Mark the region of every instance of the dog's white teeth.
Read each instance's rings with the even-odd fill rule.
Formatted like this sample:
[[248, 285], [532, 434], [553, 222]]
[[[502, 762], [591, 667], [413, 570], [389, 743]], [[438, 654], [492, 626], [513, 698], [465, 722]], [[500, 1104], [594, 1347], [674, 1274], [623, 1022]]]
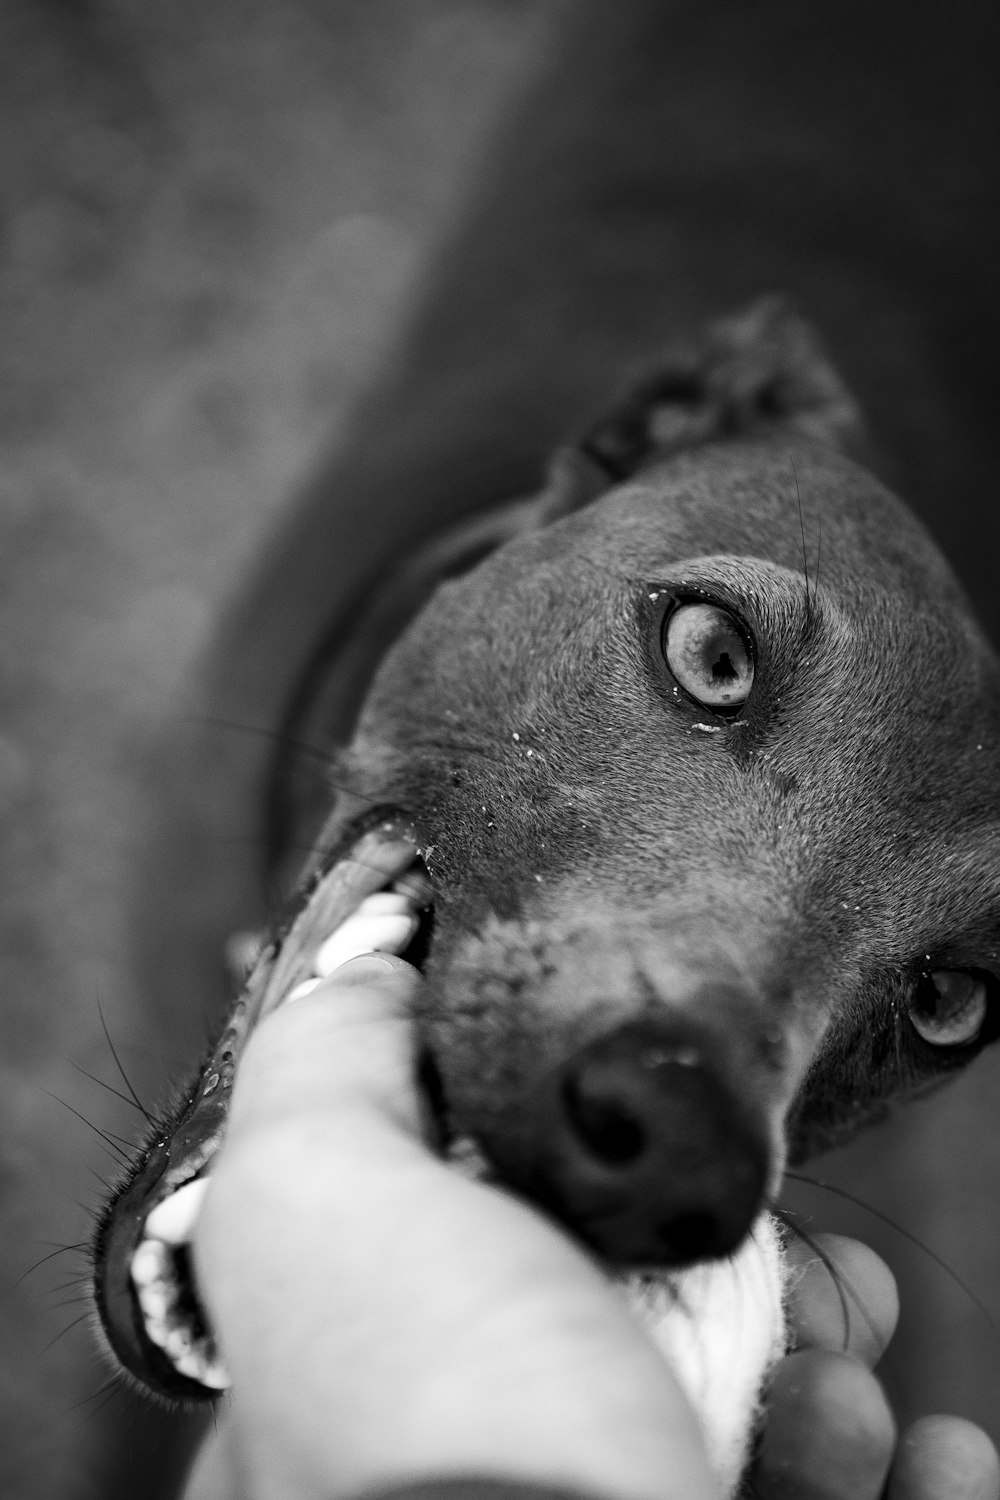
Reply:
[[168, 1274], [170, 1263], [170, 1255], [165, 1245], [158, 1240], [144, 1239], [131, 1257], [131, 1272], [132, 1278], [137, 1287], [147, 1287], [163, 1280]]
[[[131, 1276], [148, 1338], [163, 1351], [180, 1375], [211, 1389], [224, 1391], [231, 1383], [196, 1303], [196, 1293], [189, 1283], [190, 1268], [182, 1249], [191, 1241], [208, 1186], [208, 1176], [189, 1180], [154, 1208], [145, 1221], [143, 1239], [131, 1257]], [[402, 876], [392, 889], [375, 892], [320, 946], [313, 965], [314, 975], [300, 982], [289, 994], [289, 1001], [306, 996], [346, 961], [370, 952], [404, 953], [419, 928], [419, 911], [432, 901], [431, 885], [418, 867]], [[249, 961], [251, 948], [249, 941], [236, 956], [242, 968]]]
[[495, 1180], [495, 1174], [478, 1144], [470, 1136], [459, 1136], [452, 1141], [447, 1149], [446, 1158], [449, 1166], [467, 1179], [475, 1181], [484, 1181]]
[[[178, 1245], [190, 1241], [208, 1186], [208, 1177], [202, 1177], [186, 1183], [156, 1207], [148, 1216], [145, 1227], [146, 1243], [161, 1241], [168, 1245]], [[133, 1260], [133, 1277], [135, 1272]]]
[[139, 1301], [146, 1318], [156, 1325], [163, 1323], [176, 1305], [176, 1296], [172, 1288], [165, 1282], [158, 1282], [151, 1285], [139, 1286], [137, 1290]]
[[173, 1362], [180, 1373], [212, 1389], [224, 1390], [231, 1386], [231, 1380], [218, 1358], [209, 1355], [200, 1343], [196, 1343], [190, 1352], [180, 1356]]
[[315, 972], [322, 978], [328, 977], [343, 964], [366, 953], [379, 951], [402, 954], [415, 936], [420, 921], [409, 899], [401, 893], [385, 891], [367, 898], [358, 908], [320, 947], [314, 961]]
[[165, 1347], [169, 1334], [169, 1329], [165, 1322], [147, 1316], [144, 1320], [146, 1336], [161, 1349]]
[[310, 993], [323, 982], [321, 978], [315, 977], [304, 981], [297, 985], [289, 992], [286, 1003], [302, 999]]
[[205, 1383], [203, 1379], [204, 1361], [193, 1348], [189, 1352], [175, 1356], [171, 1355], [174, 1364], [179, 1373], [193, 1379], [200, 1380]]
[[168, 1332], [163, 1345], [164, 1351], [175, 1364], [179, 1366], [180, 1361], [193, 1354], [194, 1346], [194, 1341], [190, 1331], [181, 1326], [176, 1326]]
[[362, 901], [356, 911], [354, 916], [361, 915], [368, 917], [387, 915], [411, 914], [412, 902], [405, 893], [391, 890], [384, 890], [372, 894]]
[[193, 1324], [189, 1289], [183, 1281], [184, 1274], [177, 1251], [191, 1240], [208, 1185], [208, 1177], [188, 1181], [147, 1216], [143, 1239], [131, 1257], [131, 1274], [147, 1337], [161, 1349], [179, 1373], [211, 1389], [226, 1389], [231, 1382], [219, 1359], [212, 1340], [200, 1326]]
[[228, 1389], [232, 1383], [231, 1379], [221, 1361], [216, 1357], [202, 1361], [200, 1370], [194, 1377], [207, 1387], [221, 1390]]
[[433, 905], [434, 893], [430, 879], [422, 865], [414, 865], [395, 881], [390, 888], [393, 892], [405, 895], [415, 908], [422, 909]]

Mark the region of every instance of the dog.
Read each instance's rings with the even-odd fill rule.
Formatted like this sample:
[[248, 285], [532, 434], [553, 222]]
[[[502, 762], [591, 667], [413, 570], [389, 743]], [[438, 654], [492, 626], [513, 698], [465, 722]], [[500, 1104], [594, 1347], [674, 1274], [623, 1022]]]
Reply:
[[[407, 565], [357, 629], [381, 640], [388, 598], [401, 631], [374, 672], [347, 746], [335, 759], [333, 803], [289, 914], [264, 944], [221, 1035], [164, 1134], [156, 1133], [102, 1214], [95, 1242], [95, 1301], [113, 1358], [142, 1384], [178, 1399], [208, 1398], [228, 1381], [186, 1280], [185, 1244], [220, 1140], [240, 1050], [254, 1024], [297, 988], [367, 946], [402, 951], [426, 972], [417, 1018], [443, 1148], [461, 1168], [492, 1176], [542, 1206], [628, 1284], [631, 1297], [693, 1394], [719, 1474], [732, 1490], [744, 1465], [763, 1375], [782, 1347], [780, 1242], [769, 1214], [786, 1165], [842, 1141], [902, 1099], [934, 1089], [996, 1038], [1000, 1024], [996, 838], [999, 825], [1000, 667], [942, 556], [914, 518], [870, 472], [873, 452], [860, 413], [806, 322], [778, 299], [766, 299], [668, 352], [575, 444], [557, 453], [543, 492], [462, 529]], [[745, 1317], [731, 1313], [740, 1286]]]

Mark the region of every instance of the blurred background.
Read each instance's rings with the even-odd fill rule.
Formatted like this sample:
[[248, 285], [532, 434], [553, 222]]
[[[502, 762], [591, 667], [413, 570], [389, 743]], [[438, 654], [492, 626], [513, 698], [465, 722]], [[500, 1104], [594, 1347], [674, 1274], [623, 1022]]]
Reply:
[[[997, 166], [1000, 12], [984, 2], [733, 0], [275, 0], [0, 0], [0, 486], [1, 564], [0, 1187], [0, 1493], [15, 1499], [170, 1495], [197, 1424], [156, 1411], [108, 1382], [80, 1296], [90, 1215], [117, 1163], [90, 1125], [131, 1139], [139, 1117], [87, 1074], [121, 1089], [102, 1019], [141, 1098], [155, 1104], [187, 1070], [224, 995], [223, 940], [263, 915], [264, 782], [272, 732], [310, 648], [336, 610], [429, 529], [537, 483], [547, 450], [662, 340], [770, 290], [790, 291], [819, 326], [870, 418], [890, 476], [938, 536], [998, 639], [1000, 230]], [[818, 1189], [795, 1189], [808, 1224], [860, 1232], [889, 1258], [903, 1280], [904, 1327], [885, 1376], [901, 1413], [958, 1410], [1000, 1434], [1000, 1060], [985, 1057], [959, 1084], [814, 1169], [894, 1221], [898, 1230]]]

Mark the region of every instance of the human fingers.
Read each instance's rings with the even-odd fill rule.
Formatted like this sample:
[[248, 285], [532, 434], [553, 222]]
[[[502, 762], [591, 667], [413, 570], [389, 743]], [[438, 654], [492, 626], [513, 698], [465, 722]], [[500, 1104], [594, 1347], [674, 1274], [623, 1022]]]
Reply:
[[754, 1467], [754, 1492], [763, 1500], [880, 1500], [895, 1448], [895, 1425], [885, 1397], [875, 1377], [858, 1359], [826, 1348], [811, 1348], [798, 1351], [781, 1361], [773, 1375], [766, 1400], [766, 1421]]
[[841, 1235], [819, 1234], [807, 1241], [794, 1237], [786, 1249], [790, 1281], [788, 1304], [789, 1325], [794, 1347], [801, 1349], [823, 1349], [847, 1354], [871, 1368], [879, 1361], [895, 1331], [900, 1307], [895, 1279], [884, 1261], [864, 1243]]
[[[898, 1316], [898, 1298], [892, 1272], [868, 1246], [843, 1236], [819, 1235], [809, 1244], [798, 1240], [789, 1247], [792, 1280], [789, 1301], [790, 1331], [800, 1353], [778, 1369], [768, 1397], [768, 1426], [761, 1449], [756, 1479], [762, 1500], [778, 1500], [791, 1495], [828, 1500], [858, 1500], [869, 1493], [880, 1495], [892, 1430], [883, 1393], [874, 1379], [842, 1362], [828, 1363], [823, 1354], [844, 1353], [870, 1367], [879, 1360], [894, 1332]], [[979, 1427], [958, 1417], [924, 1417], [903, 1432], [891, 1461], [886, 1500], [1000, 1500], [1000, 1466], [993, 1443]], [[814, 1369], [809, 1361], [818, 1355], [821, 1361]]]
[[886, 1500], [1000, 1500], [1000, 1461], [995, 1447], [984, 1431], [974, 1424], [958, 1417], [937, 1415], [923, 1417], [912, 1424], [902, 1435], [891, 1470]]
[[788, 1247], [790, 1286], [788, 1301], [789, 1330], [796, 1351], [778, 1365], [767, 1394], [767, 1416], [753, 1476], [761, 1500], [874, 1500], [882, 1493], [895, 1445], [895, 1425], [881, 1386], [870, 1372], [893, 1335], [899, 1314], [895, 1280], [882, 1259], [862, 1243], [842, 1236], [820, 1235], [808, 1242], [796, 1237]]
[[241, 1058], [227, 1126], [227, 1146], [240, 1142], [246, 1132], [273, 1128], [290, 1119], [301, 1121], [312, 1112], [321, 1116], [360, 1106], [382, 1115], [410, 1136], [421, 1137], [426, 1125], [416, 1084], [415, 1037], [410, 1014], [422, 980], [417, 970], [395, 955], [370, 953], [353, 959], [299, 998], [294, 995], [256, 1027]]

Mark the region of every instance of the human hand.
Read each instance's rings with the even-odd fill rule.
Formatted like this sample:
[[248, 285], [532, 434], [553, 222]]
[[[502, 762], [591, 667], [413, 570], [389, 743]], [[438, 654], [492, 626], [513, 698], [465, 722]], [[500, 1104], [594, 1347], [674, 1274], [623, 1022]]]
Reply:
[[[225, 1147], [216, 1165], [194, 1243], [198, 1279], [235, 1385], [223, 1434], [199, 1465], [190, 1494], [309, 1500], [461, 1476], [499, 1475], [511, 1481], [614, 1497], [707, 1500], [719, 1494], [695, 1419], [675, 1380], [590, 1258], [528, 1204], [450, 1171], [425, 1145], [421, 1103], [413, 1081], [413, 1034], [408, 1018], [418, 975], [400, 960], [367, 958], [348, 965], [306, 998], [284, 1007], [260, 1025], [241, 1063]], [[895, 1324], [895, 1290], [881, 1261], [850, 1241], [834, 1250], [865, 1310], [845, 1355], [839, 1299], [821, 1263], [806, 1269], [792, 1299], [801, 1348], [775, 1372], [768, 1423], [754, 1482], [761, 1498], [876, 1500], [890, 1462], [896, 1434], [881, 1391], [869, 1369]], [[890, 1500], [996, 1500], [996, 1456], [978, 1429], [953, 1422], [905, 1437], [896, 1458]], [[964, 1490], [954, 1485], [963, 1465], [970, 1478]]]

